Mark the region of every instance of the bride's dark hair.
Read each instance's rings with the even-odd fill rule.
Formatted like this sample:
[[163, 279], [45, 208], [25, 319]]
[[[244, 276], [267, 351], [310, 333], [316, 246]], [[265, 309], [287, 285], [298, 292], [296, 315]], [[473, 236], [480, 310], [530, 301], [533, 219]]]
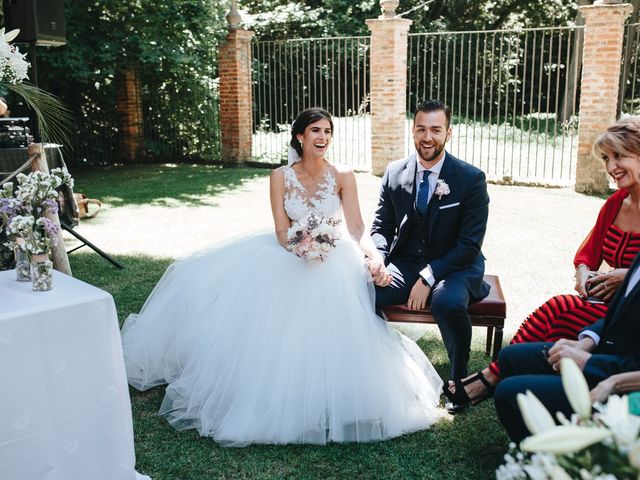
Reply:
[[329, 121], [332, 133], [334, 128], [331, 115], [323, 109], [316, 107], [312, 107], [301, 112], [294, 121], [291, 128], [291, 135], [290, 146], [296, 151], [300, 157], [302, 157], [303, 151], [297, 138], [297, 134], [303, 134], [307, 126], [318, 121], [325, 119]]

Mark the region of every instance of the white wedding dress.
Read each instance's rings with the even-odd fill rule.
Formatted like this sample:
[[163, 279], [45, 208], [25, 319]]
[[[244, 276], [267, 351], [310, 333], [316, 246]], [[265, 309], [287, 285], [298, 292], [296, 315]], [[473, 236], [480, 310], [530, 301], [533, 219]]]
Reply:
[[[243, 446], [255, 443], [283, 444], [290, 443], [365, 442], [381, 440], [424, 429], [447, 415], [438, 405], [442, 381], [419, 347], [374, 314], [374, 290], [359, 247], [346, 233], [322, 263], [309, 263], [284, 249], [271, 233], [236, 240], [171, 264], [139, 313], [128, 317], [123, 329], [123, 346], [129, 383], [140, 391], [167, 382], [166, 394], [160, 412], [176, 429], [193, 428], [227, 446]], [[284, 167], [286, 212], [295, 223], [313, 212], [328, 217], [342, 216], [335, 178], [329, 169], [316, 192], [306, 192], [291, 167]]]

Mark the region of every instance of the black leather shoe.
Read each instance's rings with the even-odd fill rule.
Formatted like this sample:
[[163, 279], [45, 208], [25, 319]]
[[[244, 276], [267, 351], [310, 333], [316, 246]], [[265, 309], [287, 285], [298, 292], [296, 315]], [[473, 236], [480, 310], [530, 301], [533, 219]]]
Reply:
[[460, 404], [456, 404], [450, 401], [446, 401], [445, 403], [445, 407], [449, 414], [454, 414], [454, 415], [462, 412], [466, 410], [471, 405], [468, 403]]

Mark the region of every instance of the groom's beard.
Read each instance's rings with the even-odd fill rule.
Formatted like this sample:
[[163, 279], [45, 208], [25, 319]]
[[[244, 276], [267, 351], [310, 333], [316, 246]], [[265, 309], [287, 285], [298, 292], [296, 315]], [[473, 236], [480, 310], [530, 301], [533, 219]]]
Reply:
[[421, 159], [425, 162], [430, 162], [434, 160], [441, 154], [445, 147], [445, 144], [434, 143], [434, 147], [431, 149], [422, 148], [420, 144], [415, 144], [416, 151]]

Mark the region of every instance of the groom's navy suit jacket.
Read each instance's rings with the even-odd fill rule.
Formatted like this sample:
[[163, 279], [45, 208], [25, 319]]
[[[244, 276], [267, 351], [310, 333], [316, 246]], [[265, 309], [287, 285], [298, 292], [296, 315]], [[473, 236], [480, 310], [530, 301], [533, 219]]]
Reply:
[[[488, 294], [488, 286], [483, 282], [484, 260], [481, 248], [487, 225], [489, 200], [484, 173], [477, 168], [456, 158], [447, 152], [438, 178], [448, 184], [451, 193], [440, 197], [434, 194], [429, 202], [427, 238], [427, 260], [432, 270], [436, 283], [453, 273], [459, 275], [468, 287], [472, 297], [479, 300]], [[411, 215], [417, 215], [414, 206], [416, 191], [415, 181], [417, 166], [415, 152], [407, 158], [391, 162], [387, 167], [382, 181], [381, 196], [372, 227], [372, 239], [388, 264], [401, 254], [409, 235]]]
[[635, 259], [611, 303], [605, 317], [583, 330], [590, 330], [597, 334], [600, 338], [597, 349], [586, 364], [584, 370], [585, 375], [590, 384], [596, 383], [602, 379], [621, 372], [640, 370], [640, 282], [637, 283], [625, 299], [624, 295], [631, 277], [636, 268], [640, 268], [640, 253]]

